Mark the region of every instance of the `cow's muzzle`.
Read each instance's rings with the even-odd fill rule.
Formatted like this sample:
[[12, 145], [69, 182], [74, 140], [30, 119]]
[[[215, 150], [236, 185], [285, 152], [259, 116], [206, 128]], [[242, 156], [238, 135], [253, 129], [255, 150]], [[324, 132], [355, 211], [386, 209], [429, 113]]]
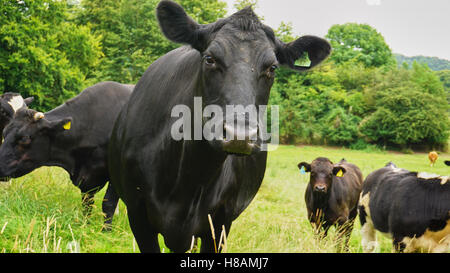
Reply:
[[222, 141], [222, 149], [226, 152], [230, 154], [247, 155], [260, 151], [260, 147], [258, 144], [258, 126], [253, 125], [243, 126], [231, 126], [225, 123], [224, 126], [224, 131], [225, 137]]

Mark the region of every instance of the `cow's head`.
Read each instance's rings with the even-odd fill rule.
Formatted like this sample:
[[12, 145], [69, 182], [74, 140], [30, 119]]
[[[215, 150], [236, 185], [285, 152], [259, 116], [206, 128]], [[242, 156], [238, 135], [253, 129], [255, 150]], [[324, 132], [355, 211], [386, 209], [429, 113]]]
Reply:
[[[272, 29], [261, 23], [250, 7], [237, 12], [229, 17], [206, 25], [200, 25], [187, 15], [181, 6], [171, 1], [161, 1], [157, 8], [157, 16], [162, 31], [167, 38], [175, 42], [189, 45], [199, 52], [199, 65], [201, 65], [199, 82], [201, 93], [195, 96], [201, 96], [204, 105], [218, 105], [222, 107], [224, 115], [223, 120], [224, 133], [233, 137], [219, 141], [219, 145], [225, 152], [240, 154], [249, 154], [255, 147], [259, 136], [258, 120], [247, 111], [237, 111], [230, 113], [226, 111], [226, 106], [242, 106], [242, 109], [255, 109], [259, 112], [259, 106], [268, 104], [270, 90], [274, 80], [276, 69], [281, 65], [300, 71], [308, 70], [321, 62], [330, 54], [331, 48], [329, 43], [323, 39], [313, 36], [305, 36], [286, 44], [276, 38]], [[311, 63], [308, 67], [294, 65], [296, 60], [302, 57], [307, 52]], [[238, 122], [239, 118], [245, 122]]]
[[341, 177], [345, 174], [346, 170], [344, 166], [338, 164], [334, 164], [327, 158], [319, 157], [314, 160], [311, 164], [304, 162], [298, 163], [298, 168], [302, 170], [302, 166], [306, 172], [310, 172], [310, 186], [314, 193], [325, 194], [329, 192], [332, 186], [333, 176]]
[[16, 111], [21, 108], [25, 108], [33, 101], [33, 97], [28, 97], [30, 98], [23, 99], [21, 95], [17, 93], [12, 93], [8, 92], [1, 95], [0, 98], [0, 132], [4, 131], [3, 130], [13, 117]]
[[71, 119], [70, 117], [53, 120], [48, 120], [43, 113], [30, 109], [23, 108], [18, 110], [13, 118], [4, 130], [3, 134], [4, 142], [0, 147], [0, 177], [7, 177], [5, 176], [18, 177], [24, 175], [41, 166], [50, 159], [51, 145], [57, 135], [65, 130], [69, 129]]

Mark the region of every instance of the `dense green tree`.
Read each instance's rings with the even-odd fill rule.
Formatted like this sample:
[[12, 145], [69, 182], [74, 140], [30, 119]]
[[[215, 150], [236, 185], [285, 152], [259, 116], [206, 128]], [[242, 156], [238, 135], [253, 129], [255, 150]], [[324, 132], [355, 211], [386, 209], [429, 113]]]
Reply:
[[412, 70], [408, 70], [403, 68], [390, 70], [383, 75], [383, 80], [376, 85], [368, 87], [368, 93], [372, 94], [372, 97], [375, 110], [364, 118], [360, 125], [360, 130], [368, 142], [386, 145], [398, 145], [404, 147], [416, 144], [425, 144], [431, 147], [443, 147], [449, 136], [450, 123], [446, 113], [448, 109], [448, 105], [442, 85], [434, 84], [437, 78], [431, 70], [427, 67], [416, 64]]
[[450, 70], [442, 70], [440, 71], [436, 71], [435, 73], [439, 78], [443, 85], [444, 91], [446, 94], [447, 100], [450, 106]]
[[0, 90], [4, 92], [18, 92], [24, 96], [35, 96], [34, 107], [43, 111], [51, 109], [80, 92], [87, 84], [86, 80], [90, 75], [90, 71], [98, 62], [101, 55], [99, 39], [91, 34], [89, 28], [85, 26], [78, 26], [68, 21], [68, 8], [65, 1], [54, 1], [42, 0], [26, 1], [0, 0]]
[[357, 61], [362, 63], [368, 67], [378, 67], [387, 65], [390, 66], [394, 65], [396, 62], [391, 50], [385, 41], [383, 36], [373, 28], [367, 24], [348, 23], [340, 25], [333, 25], [328, 31], [326, 37], [331, 43], [333, 50], [332, 54], [330, 58], [337, 64], [341, 64], [350, 61]]
[[[83, 0], [76, 21], [81, 24], [90, 26], [94, 33], [102, 37], [102, 41], [104, 57], [94, 72], [98, 80], [111, 80], [126, 83], [136, 83], [151, 63], [169, 51], [179, 46], [167, 40], [160, 31], [155, 12], [159, 0]], [[190, 16], [202, 24], [213, 22], [226, 15], [226, 3], [216, 0], [196, 1], [178, 0]]]
[[205, 24], [212, 23], [218, 20], [218, 19], [226, 17], [227, 11], [227, 3], [219, 0], [175, 0], [182, 5], [186, 12], [190, 16], [200, 24]]

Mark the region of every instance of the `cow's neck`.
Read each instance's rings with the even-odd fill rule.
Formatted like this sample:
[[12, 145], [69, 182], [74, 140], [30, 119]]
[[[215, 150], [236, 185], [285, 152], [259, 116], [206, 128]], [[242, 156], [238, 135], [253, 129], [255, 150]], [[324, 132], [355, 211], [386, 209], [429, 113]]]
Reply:
[[313, 192], [312, 195], [312, 201], [313, 209], [316, 210], [321, 210], [325, 211], [326, 210], [328, 206], [329, 198], [330, 194], [328, 193], [317, 193]]
[[[184, 140], [181, 142], [171, 141], [172, 145], [178, 145], [179, 155], [178, 165], [176, 167], [178, 171], [177, 180], [197, 180], [198, 184], [199, 185], [213, 181], [218, 178], [228, 154], [212, 147], [202, 136], [202, 140]], [[201, 83], [201, 75], [197, 74], [196, 77], [195, 88], [191, 89], [189, 95], [183, 98], [183, 102], [178, 102], [181, 104], [185, 104], [192, 110], [191, 117], [194, 118], [194, 97], [201, 97], [203, 87]], [[192, 128], [192, 139], [194, 139], [194, 128]], [[194, 127], [194, 121], [190, 124]], [[202, 125], [202, 133], [203, 131], [203, 123]]]

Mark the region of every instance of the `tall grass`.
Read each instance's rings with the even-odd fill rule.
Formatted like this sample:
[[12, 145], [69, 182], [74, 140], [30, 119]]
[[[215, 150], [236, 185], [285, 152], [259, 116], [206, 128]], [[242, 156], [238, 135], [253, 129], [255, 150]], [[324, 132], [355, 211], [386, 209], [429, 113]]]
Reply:
[[[443, 158], [450, 159], [450, 154], [441, 154], [435, 166], [430, 168], [426, 153], [409, 155], [385, 152], [363, 152], [346, 149], [304, 146], [305, 147], [281, 146], [277, 150], [270, 153], [265, 177], [261, 188], [253, 201], [249, 206], [233, 224], [230, 232], [223, 238], [216, 238], [219, 247], [225, 252], [314, 252], [319, 253], [336, 251], [337, 234], [332, 228], [325, 239], [319, 240], [307, 219], [304, 193], [310, 176], [300, 174], [296, 164], [301, 161], [309, 162], [319, 156], [325, 156], [336, 162], [344, 157], [361, 168], [364, 176], [392, 161], [400, 167], [412, 170], [448, 175], [450, 171], [443, 163]], [[126, 208], [121, 201], [114, 217], [112, 232], [102, 232], [103, 222], [101, 204], [106, 188], [97, 194], [91, 217], [86, 217], [83, 213], [80, 190], [72, 185], [68, 175], [63, 169], [43, 167], [25, 176], [0, 185], [0, 252], [40, 253], [93, 252], [114, 252], [131, 253], [139, 251], [128, 224]], [[349, 248], [350, 252], [362, 252], [359, 220], [357, 218], [350, 241]], [[378, 235], [382, 252], [391, 252], [391, 241]], [[163, 238], [159, 237], [162, 252], [170, 252], [165, 246]], [[226, 238], [226, 244], [221, 243]]]

